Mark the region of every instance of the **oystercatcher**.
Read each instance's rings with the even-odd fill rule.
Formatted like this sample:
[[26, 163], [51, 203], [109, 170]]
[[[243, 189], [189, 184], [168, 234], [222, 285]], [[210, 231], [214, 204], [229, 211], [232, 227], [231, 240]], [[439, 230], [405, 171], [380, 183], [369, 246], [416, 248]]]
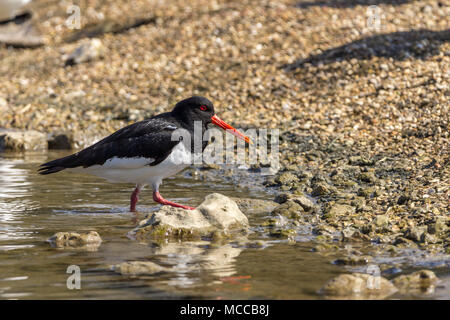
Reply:
[[[83, 150], [71, 155], [45, 163], [40, 166], [39, 173], [44, 175], [58, 172], [65, 169], [92, 174], [113, 182], [123, 182], [136, 184], [136, 188], [131, 195], [130, 211], [135, 212], [140, 191], [146, 185], [150, 185], [153, 189], [153, 199], [158, 203], [191, 210], [195, 208], [172, 202], [163, 198], [158, 191], [163, 179], [179, 172], [191, 163], [191, 157], [194, 152], [195, 143], [194, 128], [196, 120], [200, 122], [203, 136], [210, 122], [249, 143], [250, 139], [216, 116], [212, 102], [204, 97], [194, 96], [177, 103], [172, 111], [157, 115], [149, 119], [132, 124], [121, 129], [100, 141]], [[183, 141], [183, 136], [174, 139], [174, 132], [179, 129], [189, 133], [190, 141]], [[201, 149], [202, 153], [209, 141], [202, 141]]]

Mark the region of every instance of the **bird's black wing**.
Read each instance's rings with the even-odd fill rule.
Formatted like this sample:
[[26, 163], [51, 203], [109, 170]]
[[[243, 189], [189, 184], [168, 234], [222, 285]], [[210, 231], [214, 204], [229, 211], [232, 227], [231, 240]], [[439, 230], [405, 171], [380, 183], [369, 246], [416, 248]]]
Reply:
[[71, 155], [42, 164], [39, 170], [39, 174], [49, 174], [60, 171], [67, 168], [84, 167], [89, 167], [93, 165], [102, 165], [109, 159], [115, 157], [122, 158], [143, 157], [153, 159], [149, 161], [149, 165], [157, 165], [165, 159], [179, 141], [171, 141], [172, 133], [178, 128], [174, 124], [158, 117], [135, 123], [121, 129], [91, 146], [76, 153]]

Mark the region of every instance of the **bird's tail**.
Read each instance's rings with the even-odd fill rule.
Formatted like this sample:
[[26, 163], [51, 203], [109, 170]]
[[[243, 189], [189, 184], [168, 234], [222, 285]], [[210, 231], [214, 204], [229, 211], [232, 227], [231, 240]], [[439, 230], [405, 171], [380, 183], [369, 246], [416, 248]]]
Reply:
[[68, 168], [72, 168], [78, 166], [77, 161], [77, 156], [78, 155], [74, 154], [42, 164], [38, 170], [38, 174], [45, 175], [55, 173], [63, 170]]

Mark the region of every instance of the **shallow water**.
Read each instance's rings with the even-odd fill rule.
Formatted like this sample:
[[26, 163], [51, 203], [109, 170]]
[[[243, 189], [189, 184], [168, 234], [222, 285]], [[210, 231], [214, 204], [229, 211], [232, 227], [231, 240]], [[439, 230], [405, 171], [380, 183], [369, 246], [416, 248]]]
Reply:
[[[317, 299], [321, 297], [317, 292], [326, 281], [347, 270], [331, 263], [331, 258], [311, 251], [314, 245], [304, 237], [302, 242], [288, 242], [264, 238], [265, 244], [262, 248], [253, 248], [238, 242], [212, 244], [206, 241], [165, 243], [139, 243], [125, 236], [136, 224], [136, 216], [128, 211], [129, 199], [133, 186], [125, 184], [110, 184], [94, 177], [63, 172], [46, 176], [36, 175], [37, 166], [44, 161], [64, 155], [64, 153], [50, 153], [45, 155], [33, 154], [28, 155], [6, 154], [0, 155], [0, 299], [66, 299], [75, 298], [98, 299], [163, 299], [178, 298], [241, 299], [258, 298], [267, 299]], [[230, 196], [265, 199], [274, 198], [261, 189], [251, 188], [251, 181], [243, 181], [239, 185], [218, 175], [206, 181], [191, 177], [189, 171], [180, 174], [175, 178], [165, 180], [160, 192], [169, 199], [194, 206], [200, 203], [205, 195], [214, 191]], [[96, 250], [56, 249], [45, 241], [57, 231], [83, 231], [96, 230], [104, 241]], [[110, 271], [109, 265], [132, 260], [149, 261], [173, 268], [174, 272], [150, 276], [128, 277]], [[81, 290], [69, 290], [66, 285], [67, 278], [71, 275], [65, 272], [70, 265], [78, 265], [81, 270]], [[142, 219], [146, 214], [156, 209], [149, 190], [144, 190], [140, 197], [138, 218]], [[450, 298], [448, 279], [437, 291], [426, 298]], [[249, 214], [250, 224], [254, 227], [266, 214], [253, 215]], [[249, 239], [258, 240], [257, 232]]]

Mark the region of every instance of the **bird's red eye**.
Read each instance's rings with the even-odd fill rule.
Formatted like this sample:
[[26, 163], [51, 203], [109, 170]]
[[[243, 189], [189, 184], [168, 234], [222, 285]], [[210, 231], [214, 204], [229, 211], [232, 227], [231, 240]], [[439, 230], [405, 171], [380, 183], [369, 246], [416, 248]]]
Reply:
[[208, 108], [204, 105], [201, 105], [200, 108], [201, 111], [206, 111], [207, 109]]

